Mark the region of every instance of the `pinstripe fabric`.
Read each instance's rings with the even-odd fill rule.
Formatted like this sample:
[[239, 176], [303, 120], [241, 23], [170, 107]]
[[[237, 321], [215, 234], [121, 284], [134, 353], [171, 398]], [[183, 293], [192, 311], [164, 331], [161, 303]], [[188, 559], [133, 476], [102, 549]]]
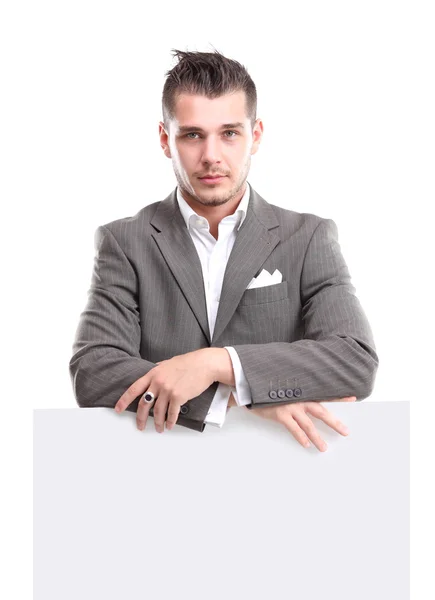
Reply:
[[[163, 200], [144, 207], [133, 217], [120, 219], [99, 227], [95, 234], [95, 259], [87, 304], [80, 316], [69, 367], [75, 396], [79, 406], [114, 406], [121, 395], [133, 382], [154, 367], [156, 362], [203, 347], [233, 346], [237, 352], [250, 387], [253, 406], [336, 398], [354, 395], [359, 401], [371, 394], [378, 365], [378, 359], [370, 326], [353, 287], [338, 241], [337, 227], [333, 221], [307, 213], [298, 213], [267, 203], [252, 187], [246, 218], [238, 233], [227, 264], [212, 340], [209, 331], [201, 263], [176, 201], [176, 188]], [[216, 381], [199, 396], [184, 404], [186, 413], [179, 416], [178, 424], [200, 431], [204, 430], [204, 421], [218, 385]], [[263, 268], [273, 273], [276, 268], [284, 275], [281, 283], [261, 288], [246, 289], [249, 283]], [[288, 387], [300, 387], [302, 394], [297, 398], [271, 399], [268, 392]], [[137, 411], [138, 398], [128, 408]]]
[[[246, 181], [246, 188], [243, 196], [233, 214], [225, 216], [219, 223], [218, 240], [216, 240], [210, 232], [210, 226], [207, 220], [196, 213], [185, 200], [178, 185], [176, 192], [176, 197], [181, 214], [194, 244], [201, 262], [206, 299], [209, 326], [211, 333], [213, 332], [218, 306], [222, 282], [227, 262], [236, 238], [237, 233], [244, 221], [248, 208], [250, 192], [250, 185]], [[245, 405], [252, 402], [248, 391], [249, 386], [246, 380], [238, 357], [231, 347], [226, 347], [229, 353], [234, 374], [235, 387], [220, 383], [219, 384], [205, 420], [206, 424], [222, 427], [225, 421], [231, 392], [233, 392], [237, 405]], [[239, 397], [240, 389], [245, 390], [245, 394]]]

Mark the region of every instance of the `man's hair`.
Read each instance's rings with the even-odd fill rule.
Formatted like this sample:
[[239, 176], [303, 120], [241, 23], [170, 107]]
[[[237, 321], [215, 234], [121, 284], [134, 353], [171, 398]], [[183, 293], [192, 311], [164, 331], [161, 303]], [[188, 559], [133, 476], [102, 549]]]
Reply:
[[166, 131], [169, 131], [169, 121], [175, 117], [175, 107], [178, 96], [183, 93], [201, 95], [211, 99], [230, 93], [244, 90], [246, 101], [246, 114], [251, 122], [252, 131], [256, 120], [257, 100], [256, 87], [245, 67], [238, 62], [227, 58], [217, 50], [214, 52], [184, 51], [172, 49], [173, 55], [179, 57], [179, 63], [166, 73], [167, 77], [163, 88], [162, 101], [163, 120]]

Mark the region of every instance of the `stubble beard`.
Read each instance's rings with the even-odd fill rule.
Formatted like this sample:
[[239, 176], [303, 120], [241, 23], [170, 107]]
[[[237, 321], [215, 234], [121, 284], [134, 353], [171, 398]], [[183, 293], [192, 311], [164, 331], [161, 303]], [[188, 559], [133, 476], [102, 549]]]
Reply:
[[232, 200], [240, 191], [244, 185], [250, 168], [250, 154], [249, 154], [243, 170], [243, 174], [238, 183], [234, 185], [232, 189], [225, 193], [225, 195], [218, 194], [206, 197], [198, 195], [194, 189], [186, 189], [180, 176], [174, 165], [174, 171], [180, 190], [182, 194], [192, 198], [204, 206], [221, 206]]

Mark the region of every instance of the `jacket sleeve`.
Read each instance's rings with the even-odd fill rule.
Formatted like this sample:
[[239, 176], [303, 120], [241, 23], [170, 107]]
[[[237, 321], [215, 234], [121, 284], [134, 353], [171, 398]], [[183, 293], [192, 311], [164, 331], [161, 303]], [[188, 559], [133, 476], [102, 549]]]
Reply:
[[[232, 345], [238, 354], [251, 391], [252, 403], [248, 408], [306, 401], [320, 401], [356, 395], [357, 400], [362, 400], [371, 395], [379, 362], [370, 326], [352, 285], [348, 269], [340, 249], [336, 224], [330, 219], [322, 219], [316, 228], [307, 248], [301, 274], [301, 301], [304, 330], [303, 339], [292, 342], [281, 342], [262, 344]], [[284, 394], [276, 395], [282, 389]]]
[[[104, 226], [99, 226], [95, 234], [95, 256], [91, 284], [85, 309], [81, 314], [73, 345], [73, 355], [69, 363], [69, 370], [76, 401], [80, 407], [106, 407], [113, 408], [121, 396], [132, 383], [154, 368], [156, 364], [141, 357], [140, 352], [141, 330], [137, 296], [138, 288], [136, 272], [110, 230]], [[203, 422], [193, 420], [180, 413], [177, 424], [200, 431], [204, 429]], [[140, 395], [126, 409], [136, 413]], [[153, 417], [153, 407], [149, 413]], [[208, 393], [214, 393], [211, 388]]]

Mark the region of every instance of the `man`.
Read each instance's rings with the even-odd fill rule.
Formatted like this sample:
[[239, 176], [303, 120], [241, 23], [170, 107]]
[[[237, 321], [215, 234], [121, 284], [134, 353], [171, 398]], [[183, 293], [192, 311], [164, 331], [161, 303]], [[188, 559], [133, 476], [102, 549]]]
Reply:
[[370, 396], [379, 364], [371, 329], [357, 297], [339, 246], [335, 222], [310, 214], [293, 212], [267, 202], [246, 182], [252, 155], [257, 152], [263, 132], [262, 120], [256, 118], [256, 88], [244, 66], [217, 53], [175, 51], [181, 61], [166, 75], [162, 103], [164, 121], [159, 124], [160, 143], [166, 157], [171, 158], [178, 185], [167, 198], [142, 208], [134, 217], [120, 219], [99, 227], [95, 235], [96, 254], [89, 298], [77, 329], [70, 369], [75, 396], [79, 406], [101, 406], [136, 412], [137, 427], [143, 430], [151, 414], [157, 431], [162, 432], [176, 423], [202, 432], [207, 422], [221, 426], [229, 406], [244, 405], [257, 415], [283, 423], [301, 445], [309, 445], [310, 439], [321, 452], [327, 448], [309, 416], [316, 416], [344, 436], [348, 431], [320, 402], [333, 400], [354, 401]]

